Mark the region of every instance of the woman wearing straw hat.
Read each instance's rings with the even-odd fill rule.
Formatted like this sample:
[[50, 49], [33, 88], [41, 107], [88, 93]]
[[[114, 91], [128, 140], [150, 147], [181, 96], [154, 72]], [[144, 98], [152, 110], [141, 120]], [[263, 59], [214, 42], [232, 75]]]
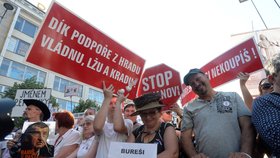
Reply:
[[154, 143], [158, 144], [157, 149], [158, 158], [168, 157], [169, 158], [173, 158], [178, 157], [178, 139], [177, 139], [174, 127], [169, 123], [165, 123], [160, 120], [161, 114], [161, 108], [164, 106], [161, 101], [160, 102], [161, 97], [160, 93], [148, 93], [133, 100], [135, 104], [136, 108], [136, 112], [130, 115], [135, 116], [139, 114], [144, 124], [133, 131], [133, 134], [129, 135], [128, 142], [139, 143]]

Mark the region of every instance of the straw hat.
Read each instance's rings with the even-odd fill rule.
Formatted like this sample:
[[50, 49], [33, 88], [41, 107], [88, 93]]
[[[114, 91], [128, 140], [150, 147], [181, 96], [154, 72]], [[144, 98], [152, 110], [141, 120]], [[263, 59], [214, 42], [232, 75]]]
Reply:
[[155, 108], [159, 107], [163, 107], [164, 106], [160, 100], [161, 98], [161, 94], [160, 92], [156, 93], [152, 92], [153, 93], [148, 93], [141, 96], [137, 98], [136, 98], [133, 100], [136, 108], [136, 112], [132, 113], [131, 116], [139, 115], [141, 111], [142, 111]]

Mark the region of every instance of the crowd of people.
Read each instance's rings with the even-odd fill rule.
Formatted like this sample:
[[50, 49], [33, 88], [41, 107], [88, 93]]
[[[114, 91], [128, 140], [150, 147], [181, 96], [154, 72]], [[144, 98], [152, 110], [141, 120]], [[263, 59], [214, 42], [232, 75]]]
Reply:
[[[275, 54], [266, 67], [269, 73], [266, 78], [261, 80], [258, 88], [260, 93], [258, 97], [253, 97], [246, 86], [246, 83], [250, 75], [245, 72], [240, 72], [238, 75], [243, 98], [236, 92], [228, 92], [216, 91], [211, 85], [208, 77], [202, 70], [195, 68], [190, 70], [184, 77], [184, 84], [191, 87], [193, 92], [198, 96], [181, 109], [179, 105], [175, 104], [169, 109], [163, 109], [164, 105], [161, 100], [161, 94], [156, 92], [144, 94], [126, 103], [127, 98], [127, 94], [121, 93], [117, 93], [113, 85], [103, 82], [103, 90], [104, 98], [99, 112], [92, 108], [87, 109], [84, 113], [84, 117], [76, 121], [72, 113], [68, 111], [62, 111], [52, 114], [52, 118], [55, 123], [55, 130], [57, 137], [53, 145], [47, 142], [50, 130], [47, 124], [41, 121], [49, 120], [51, 116], [50, 112], [46, 105], [40, 101], [32, 99], [25, 99], [24, 101], [27, 107], [23, 115], [26, 119], [26, 122], [32, 122], [24, 132], [13, 139], [8, 141], [5, 148], [1, 151], [2, 158], [19, 157], [44, 157], [67, 158], [108, 158], [110, 151], [110, 143], [115, 142], [142, 143], [146, 144], [148, 143], [157, 145], [157, 158], [263, 158], [265, 154], [272, 158], [280, 158], [280, 54]], [[14, 126], [9, 117], [1, 116], [1, 142]], [[3, 129], [2, 122], [12, 125]], [[173, 114], [177, 116], [175, 123]]]

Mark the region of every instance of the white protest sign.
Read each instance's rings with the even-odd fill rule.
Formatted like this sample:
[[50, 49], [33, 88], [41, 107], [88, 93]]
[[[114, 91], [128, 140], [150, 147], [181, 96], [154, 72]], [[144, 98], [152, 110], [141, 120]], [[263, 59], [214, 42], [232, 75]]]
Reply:
[[157, 144], [153, 144], [137, 143], [131, 143], [115, 142], [111, 142], [109, 150], [109, 153], [108, 158], [156, 158], [157, 156]]
[[48, 106], [50, 101], [51, 91], [51, 89], [49, 88], [45, 89], [19, 89], [17, 90], [15, 98], [16, 104], [12, 111], [11, 116], [13, 117], [17, 117], [22, 116], [24, 109], [25, 111], [26, 106], [23, 101], [23, 99], [35, 99], [39, 100], [43, 102]]
[[[47, 124], [49, 128], [49, 136], [47, 140], [47, 143], [51, 145], [53, 145], [57, 137], [56, 133], [55, 135], [55, 130], [56, 122], [54, 121], [44, 121], [43, 123]], [[24, 122], [22, 129], [22, 133], [24, 133], [28, 126], [36, 122]]]
[[79, 88], [79, 85], [69, 85], [71, 86], [66, 86], [65, 88], [64, 97], [66, 97], [70, 96], [70, 97], [74, 96], [78, 96], [79, 90], [78, 92]]

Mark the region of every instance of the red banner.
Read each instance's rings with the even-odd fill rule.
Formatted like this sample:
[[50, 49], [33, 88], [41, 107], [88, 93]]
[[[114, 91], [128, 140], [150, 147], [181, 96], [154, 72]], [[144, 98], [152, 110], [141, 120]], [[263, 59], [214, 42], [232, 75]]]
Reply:
[[[237, 46], [229, 50], [223, 54], [207, 64], [200, 69], [207, 74], [210, 80], [212, 87], [216, 87], [223, 84], [235, 79], [236, 79], [239, 72], [245, 72], [250, 73], [254, 72], [263, 68], [263, 65], [260, 56], [253, 38], [250, 38]], [[182, 101], [182, 105], [184, 105], [189, 101], [195, 97], [188, 96], [190, 95], [194, 96], [191, 93], [191, 88], [188, 86], [184, 88], [183, 92], [184, 92], [182, 96], [181, 97]]]
[[163, 103], [167, 106], [164, 108], [168, 109], [170, 105], [174, 104], [178, 99], [180, 96], [182, 91], [181, 86], [180, 73], [175, 70], [169, 67], [164, 64], [162, 64], [146, 69], [144, 72], [139, 86], [138, 95], [139, 96], [146, 93], [151, 92], [161, 92]]
[[27, 61], [34, 64], [61, 74], [80, 81], [98, 88], [102, 88], [102, 81], [105, 81], [107, 85], [112, 84], [114, 85], [116, 90], [121, 89], [125, 89], [125, 87], [130, 86], [131, 88], [129, 98], [134, 98], [136, 95], [137, 86], [141, 76], [145, 62], [145, 60], [140, 57], [116, 42], [83, 20], [64, 8], [58, 3], [54, 2], [51, 7], [44, 21], [27, 58]]

